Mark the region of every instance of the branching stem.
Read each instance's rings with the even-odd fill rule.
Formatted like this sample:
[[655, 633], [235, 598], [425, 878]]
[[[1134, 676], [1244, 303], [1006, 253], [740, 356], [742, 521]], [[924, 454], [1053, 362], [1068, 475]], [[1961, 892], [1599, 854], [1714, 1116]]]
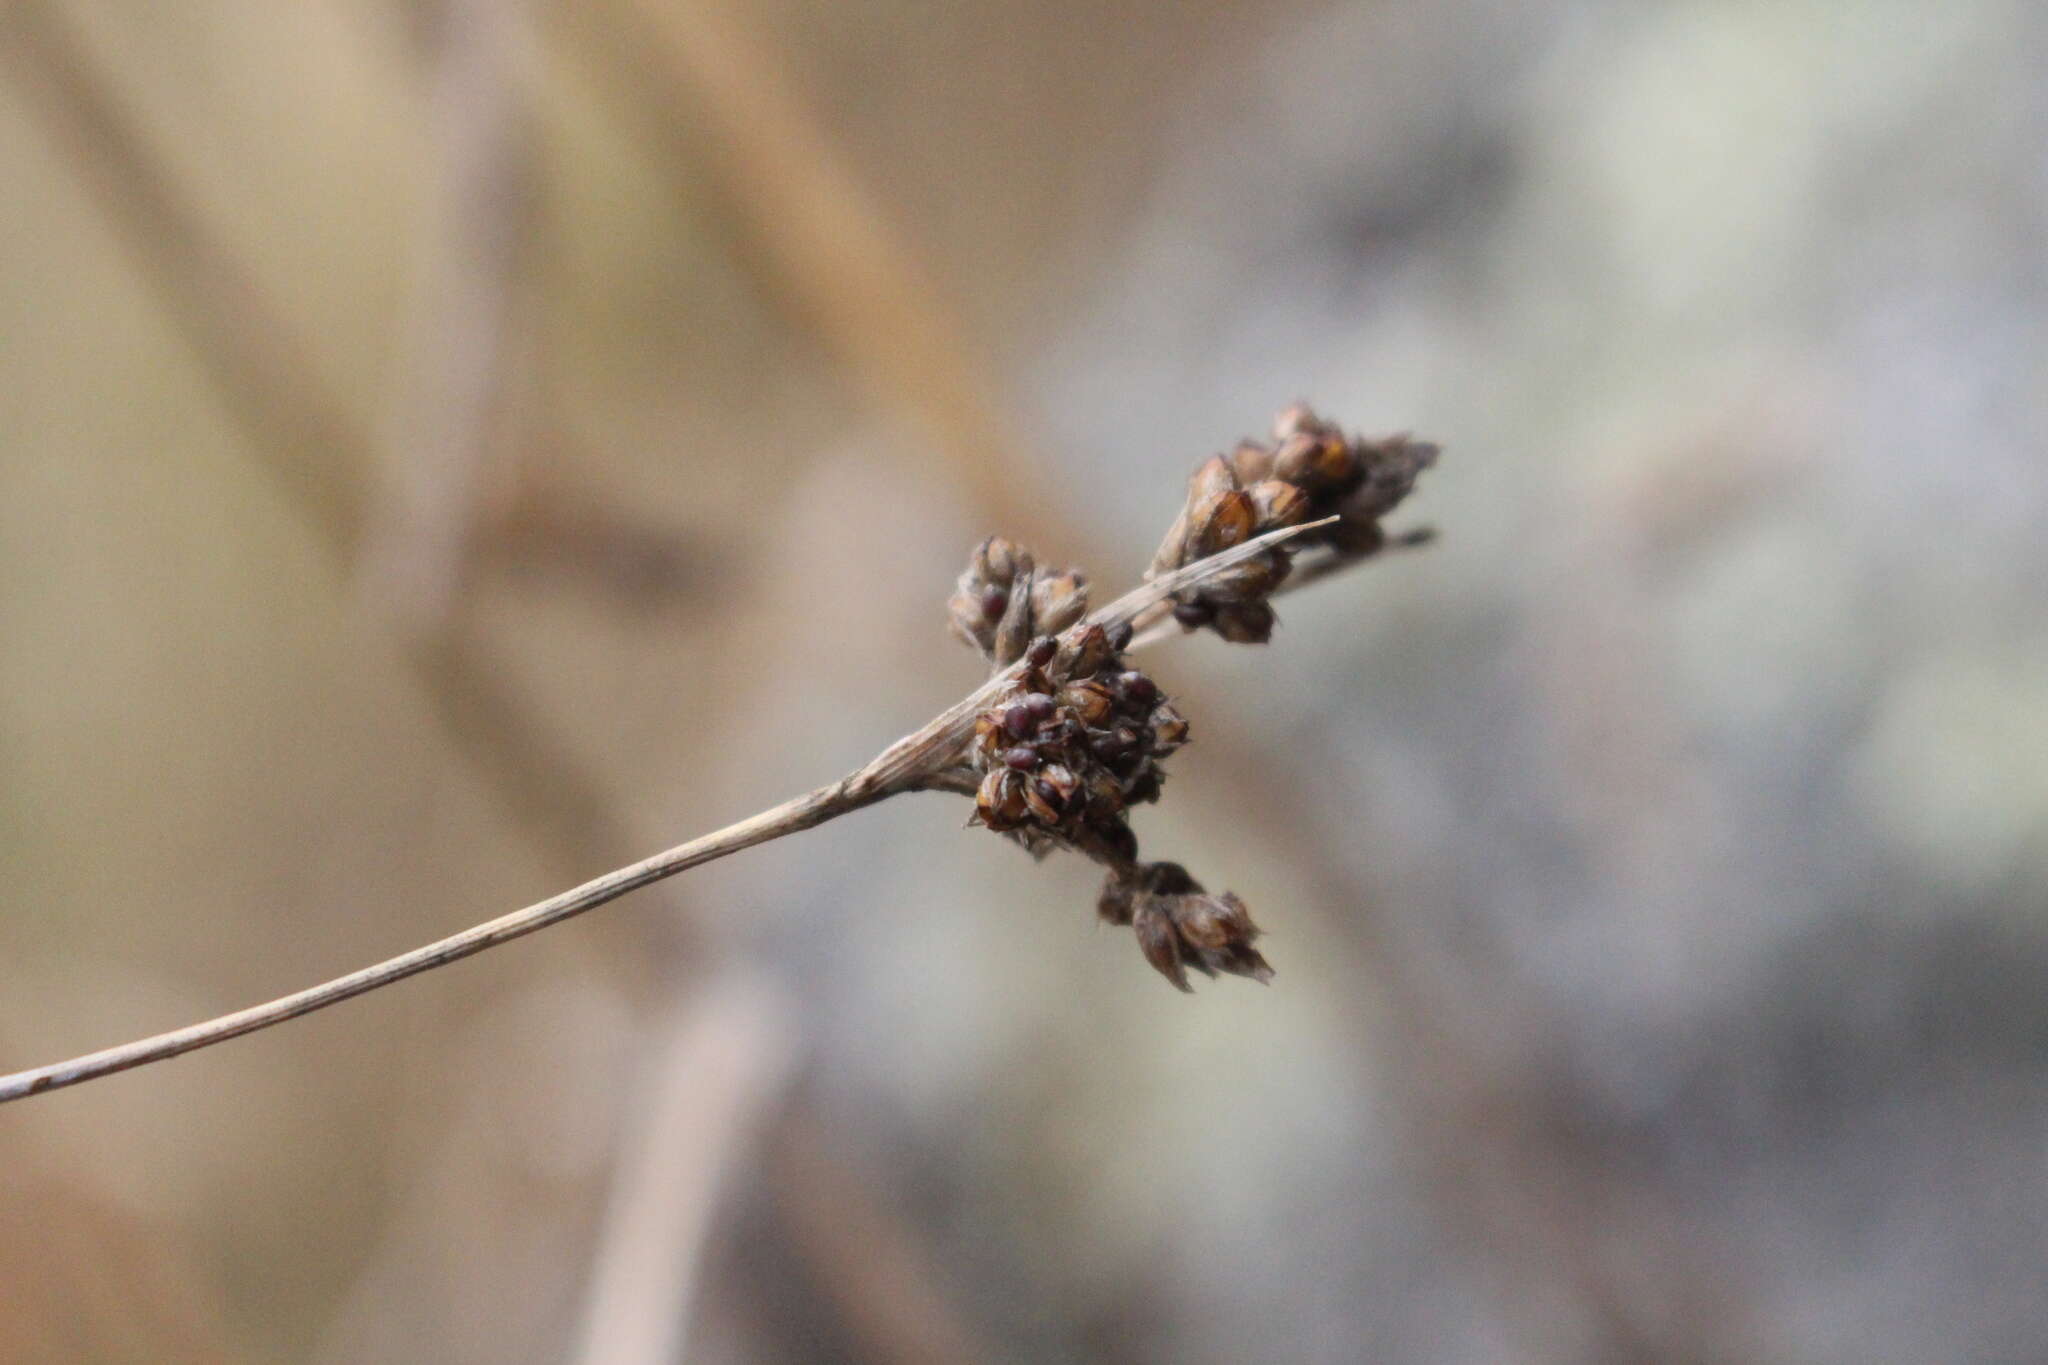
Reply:
[[[0, 1104], [174, 1057], [279, 1024], [470, 956], [582, 914], [641, 887], [751, 847], [800, 832], [903, 792], [944, 784], [942, 776], [962, 752], [976, 715], [1023, 671], [1022, 663], [1012, 666], [847, 777], [534, 904], [354, 972], [243, 1010], [57, 1063], [0, 1077]], [[1322, 521], [1276, 531], [1148, 582], [1091, 615], [1083, 623], [1108, 627], [1127, 623], [1176, 590], [1190, 586], [1262, 551], [1327, 523]]]

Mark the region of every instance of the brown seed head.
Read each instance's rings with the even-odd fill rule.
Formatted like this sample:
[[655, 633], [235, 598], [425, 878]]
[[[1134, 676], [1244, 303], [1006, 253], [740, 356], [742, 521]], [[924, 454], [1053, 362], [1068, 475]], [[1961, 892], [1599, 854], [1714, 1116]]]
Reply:
[[1274, 422], [1274, 449], [1247, 440], [1226, 456], [1205, 462], [1190, 481], [1188, 498], [1154, 558], [1151, 576], [1167, 572], [1268, 531], [1309, 521], [1340, 518], [1307, 540], [1239, 565], [1174, 598], [1173, 615], [1186, 630], [1208, 627], [1232, 642], [1265, 643], [1277, 620], [1266, 600], [1283, 585], [1298, 553], [1320, 551], [1339, 558], [1359, 558], [1379, 551], [1388, 541], [1377, 523], [1412, 491], [1417, 476], [1436, 459], [1436, 447], [1401, 435], [1372, 442], [1350, 436], [1299, 402], [1282, 411]]
[[1054, 634], [1076, 623], [1087, 611], [1086, 577], [1074, 570], [1056, 573], [1038, 568], [1030, 551], [999, 537], [990, 537], [975, 548], [948, 604], [949, 621], [955, 634], [980, 651], [994, 668], [1004, 668], [1021, 656], [1037, 636]]

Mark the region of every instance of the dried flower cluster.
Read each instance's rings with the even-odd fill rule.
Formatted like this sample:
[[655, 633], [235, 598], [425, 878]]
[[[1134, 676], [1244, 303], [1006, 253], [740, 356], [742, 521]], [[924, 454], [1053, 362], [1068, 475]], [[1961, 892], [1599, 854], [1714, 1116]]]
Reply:
[[1042, 635], [1026, 649], [1026, 669], [994, 705], [977, 717], [970, 762], [979, 776], [975, 818], [995, 831], [1008, 833], [1039, 854], [1058, 844], [1089, 848], [1124, 862], [1136, 857], [1136, 842], [1124, 815], [1130, 806], [1157, 800], [1164, 777], [1158, 763], [1186, 742], [1187, 724], [1146, 673], [1125, 667], [1119, 647], [1129, 641], [1128, 625], [1113, 633], [1089, 624], [1061, 640]]
[[1055, 575], [1038, 570], [1031, 552], [1000, 537], [990, 537], [977, 547], [948, 604], [951, 625], [957, 637], [978, 649], [993, 668], [1000, 670], [1019, 660], [1028, 644], [1041, 636], [1054, 635], [1078, 623], [1088, 610], [1087, 578], [1074, 568]]
[[[1145, 958], [1180, 989], [1189, 990], [1188, 970], [1269, 980], [1272, 971], [1253, 944], [1260, 932], [1235, 894], [1211, 895], [1176, 862], [1141, 863], [1127, 811], [1160, 796], [1163, 761], [1188, 740], [1188, 725], [1150, 676], [1126, 664], [1132, 626], [1087, 623], [1087, 580], [1077, 571], [1043, 572], [1030, 552], [999, 537], [978, 545], [948, 604], [953, 631], [1009, 681], [975, 719], [967, 754], [943, 785], [975, 793], [975, 822], [1010, 837], [1039, 857], [1058, 847], [1082, 852], [1109, 869], [1098, 907], [1104, 921], [1132, 928]], [[1352, 437], [1298, 404], [1279, 415], [1272, 447], [1250, 441], [1207, 462], [1193, 476], [1184, 506], [1146, 576], [1164, 575], [1273, 531], [1333, 518], [1296, 542], [1328, 563], [1364, 558], [1389, 543], [1379, 524], [1437, 456], [1436, 447], [1397, 436], [1374, 442]], [[1265, 642], [1277, 619], [1269, 600], [1293, 570], [1295, 550], [1276, 546], [1229, 565], [1169, 599], [1174, 617], [1187, 629], [1210, 628], [1233, 642]]]
[[1393, 545], [1420, 543], [1426, 532], [1388, 538], [1378, 525], [1436, 456], [1435, 447], [1398, 437], [1372, 442], [1351, 438], [1299, 405], [1280, 415], [1273, 448], [1248, 442], [1197, 471], [1185, 506], [1142, 585], [1090, 615], [1086, 580], [1077, 572], [1043, 573], [1027, 550], [995, 537], [978, 546], [948, 605], [953, 628], [992, 668], [988, 682], [841, 779], [530, 905], [376, 963], [246, 1009], [0, 1078], [0, 1103], [168, 1059], [311, 1013], [562, 922], [653, 882], [913, 790], [941, 790], [973, 795], [975, 819], [1041, 855], [1061, 846], [1083, 853], [1108, 868], [1098, 908], [1103, 920], [1131, 928], [1147, 961], [1184, 991], [1190, 970], [1267, 980], [1272, 972], [1253, 945], [1260, 932], [1235, 894], [1211, 895], [1176, 862], [1141, 862], [1126, 812], [1160, 796], [1163, 761], [1187, 740], [1188, 726], [1154, 681], [1124, 660], [1139, 631], [1173, 612], [1188, 629], [1210, 626], [1230, 640], [1265, 641], [1273, 628], [1272, 594]]
[[[1300, 403], [1282, 411], [1274, 423], [1272, 446], [1247, 439], [1229, 454], [1212, 457], [1193, 474], [1184, 507], [1156, 553], [1148, 577], [1167, 572], [1275, 529], [1333, 517], [1339, 520], [1305, 538], [1304, 549], [1322, 548], [1335, 559], [1358, 559], [1374, 554], [1388, 543], [1379, 521], [1412, 491], [1416, 477], [1438, 457], [1438, 447], [1401, 434], [1372, 441], [1348, 435]], [[1277, 619], [1268, 599], [1289, 575], [1296, 551], [1276, 548], [1174, 598], [1173, 616], [1188, 630], [1207, 627], [1234, 643], [1266, 643]]]

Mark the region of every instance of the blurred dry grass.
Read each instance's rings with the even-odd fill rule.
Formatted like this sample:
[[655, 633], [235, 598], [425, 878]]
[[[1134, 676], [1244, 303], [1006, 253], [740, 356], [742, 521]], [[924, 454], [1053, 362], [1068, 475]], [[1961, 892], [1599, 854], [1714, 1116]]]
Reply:
[[0, 1359], [555, 1360], [572, 1352], [660, 1078], [664, 1019], [742, 962], [792, 999], [801, 1078], [756, 1096], [759, 1160], [699, 1156], [717, 1213], [644, 1282], [686, 1285], [690, 1359], [2020, 1360], [2039, 1339], [2041, 876], [2048, 850], [2043, 421], [2044, 21], [2027, 5], [1195, 5], [447, 4], [17, 3], [0, 16], [0, 309], [0, 864], [9, 869], [0, 1049], [23, 1065], [202, 1016], [446, 932], [838, 772], [957, 694], [970, 675], [936, 609], [965, 546], [1000, 528], [1113, 582], [1136, 570], [1194, 461], [1299, 392], [1362, 424], [1414, 424], [1451, 446], [1423, 501], [1446, 546], [1303, 597], [1270, 654], [1175, 644], [1158, 663], [1199, 727], [1158, 824], [1273, 926], [1278, 986], [1170, 999], [1119, 940], [1087, 930], [1088, 877], [956, 833], [950, 808], [904, 801], [461, 968], [216, 1052], [4, 1111]]

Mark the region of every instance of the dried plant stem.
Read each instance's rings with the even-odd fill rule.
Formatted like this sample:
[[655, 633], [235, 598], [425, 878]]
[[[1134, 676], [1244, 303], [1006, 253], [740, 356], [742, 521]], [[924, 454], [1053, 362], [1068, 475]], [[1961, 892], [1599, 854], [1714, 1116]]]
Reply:
[[[896, 794], [942, 784], [944, 772], [963, 750], [974, 716], [1024, 670], [1021, 662], [1002, 672], [847, 777], [534, 904], [376, 964], [274, 1000], [176, 1030], [0, 1078], [0, 1104], [174, 1057], [287, 1021], [470, 956], [576, 916], [652, 883], [756, 845], [801, 832]], [[1310, 523], [1268, 534], [1144, 584], [1091, 616], [1084, 623], [1107, 627], [1127, 623], [1153, 603], [1324, 523]]]
[[284, 1022], [467, 957], [582, 914], [641, 887], [770, 840], [802, 831], [890, 794], [876, 787], [860, 788], [851, 777], [779, 805], [534, 904], [363, 969], [265, 1003], [183, 1028], [43, 1067], [0, 1077], [0, 1103], [63, 1087], [179, 1055]]

